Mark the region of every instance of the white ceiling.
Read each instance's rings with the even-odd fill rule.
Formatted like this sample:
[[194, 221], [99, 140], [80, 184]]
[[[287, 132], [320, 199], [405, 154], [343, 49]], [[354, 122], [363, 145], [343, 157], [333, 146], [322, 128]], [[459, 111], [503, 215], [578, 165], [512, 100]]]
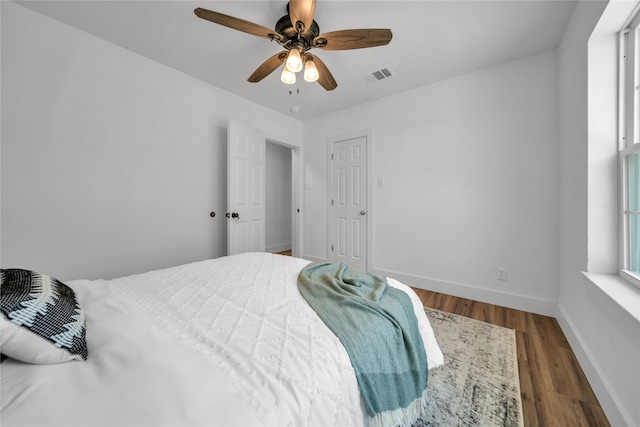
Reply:
[[[445, 1], [369, 1], [321, 0], [317, 2], [315, 17], [322, 33], [336, 30], [358, 28], [390, 28], [394, 35], [388, 46], [346, 51], [312, 51], [328, 65], [338, 84], [337, 89], [327, 92], [317, 83], [300, 82], [289, 95], [289, 86], [280, 81], [280, 70], [276, 71], [259, 83], [249, 83], [246, 78], [268, 57], [282, 50], [278, 44], [197, 18], [193, 12], [197, 6], [234, 16], [271, 28], [286, 11], [286, 0], [238, 1], [168, 1], [164, 0], [122, 1], [65, 1], [48, 0], [17, 2], [27, 7], [254, 102], [303, 120], [452, 77], [555, 48], [560, 42], [575, 2], [558, 0]], [[387, 66], [395, 72], [394, 77], [371, 84], [361, 76]], [[299, 107], [299, 113], [291, 113], [291, 107]]]

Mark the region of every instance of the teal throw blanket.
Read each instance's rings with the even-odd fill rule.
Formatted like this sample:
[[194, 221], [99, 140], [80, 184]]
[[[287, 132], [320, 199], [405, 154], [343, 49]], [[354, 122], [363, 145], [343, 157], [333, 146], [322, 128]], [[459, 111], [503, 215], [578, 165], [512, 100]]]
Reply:
[[349, 355], [366, 409], [371, 417], [387, 411], [399, 411], [420, 403], [427, 385], [427, 361], [424, 346], [411, 300], [407, 294], [387, 284], [386, 279], [352, 270], [346, 264], [312, 263], [302, 270], [297, 280], [300, 292], [324, 322], [340, 340]]

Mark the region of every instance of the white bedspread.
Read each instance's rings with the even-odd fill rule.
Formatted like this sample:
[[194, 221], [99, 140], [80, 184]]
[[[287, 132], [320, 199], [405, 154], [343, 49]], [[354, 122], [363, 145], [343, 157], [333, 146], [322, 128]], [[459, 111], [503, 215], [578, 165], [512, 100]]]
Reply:
[[[3, 426], [247, 426], [251, 425], [294, 426], [366, 425], [357, 384], [348, 356], [338, 340], [317, 316], [299, 293], [296, 282], [299, 272], [309, 261], [264, 253], [251, 253], [205, 261], [113, 280], [75, 281], [66, 283], [77, 292], [87, 320], [88, 361], [52, 365], [30, 365], [7, 359], [1, 365], [1, 418]], [[442, 355], [418, 298], [411, 289], [393, 280], [389, 283], [406, 291], [412, 298], [423, 334], [430, 368], [442, 364]]]

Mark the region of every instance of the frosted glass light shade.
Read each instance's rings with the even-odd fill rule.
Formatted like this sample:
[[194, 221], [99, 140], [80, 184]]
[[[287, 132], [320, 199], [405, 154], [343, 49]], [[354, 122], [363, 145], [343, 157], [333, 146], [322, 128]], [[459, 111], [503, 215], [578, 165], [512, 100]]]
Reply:
[[303, 62], [300, 53], [297, 48], [292, 48], [289, 53], [288, 58], [287, 56], [286, 66], [291, 72], [296, 73], [302, 70], [303, 66]]
[[285, 66], [281, 75], [281, 80], [283, 83], [290, 84], [295, 84], [296, 82], [296, 77], [295, 73], [290, 71], [286, 65]]
[[313, 61], [314, 60], [307, 60], [305, 63], [304, 77], [305, 81], [310, 82], [314, 82], [318, 80], [319, 76], [318, 70], [317, 69]]

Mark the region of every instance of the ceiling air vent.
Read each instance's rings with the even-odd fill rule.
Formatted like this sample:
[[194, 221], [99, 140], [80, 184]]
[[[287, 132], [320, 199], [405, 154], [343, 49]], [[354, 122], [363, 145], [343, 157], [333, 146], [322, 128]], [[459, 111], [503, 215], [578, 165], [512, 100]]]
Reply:
[[362, 76], [366, 81], [370, 83], [374, 83], [384, 79], [389, 78], [395, 75], [394, 71], [389, 67], [385, 67], [381, 69], [369, 74]]

